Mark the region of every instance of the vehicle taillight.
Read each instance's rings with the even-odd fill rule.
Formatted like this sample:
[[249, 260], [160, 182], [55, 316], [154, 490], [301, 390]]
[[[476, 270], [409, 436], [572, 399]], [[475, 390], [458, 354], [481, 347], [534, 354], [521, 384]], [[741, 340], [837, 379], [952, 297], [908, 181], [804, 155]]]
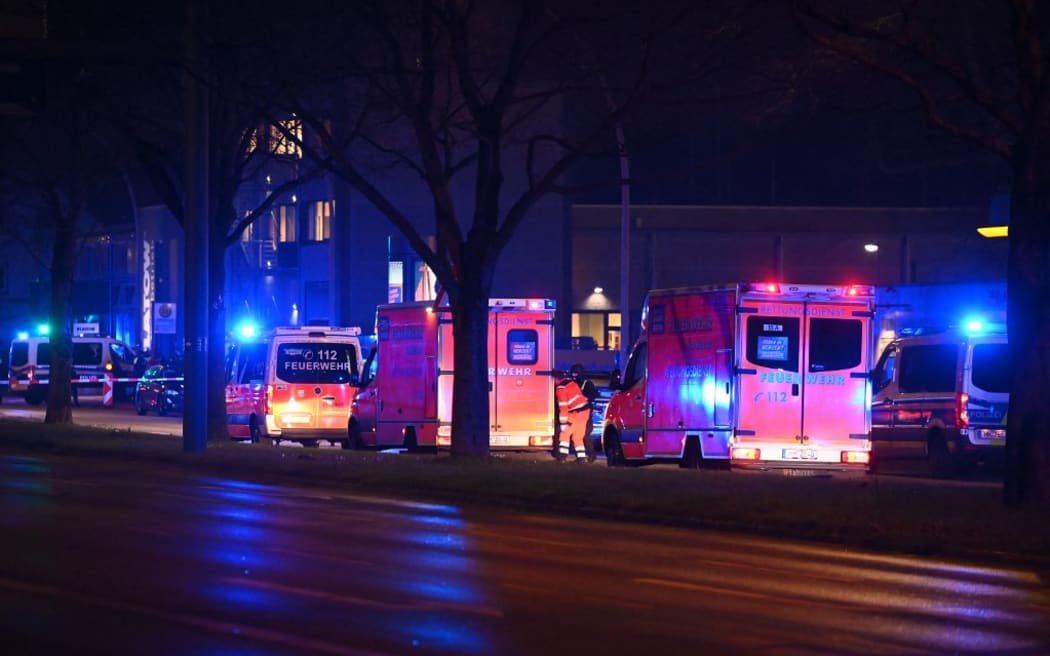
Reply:
[[969, 397], [968, 393], [959, 393], [956, 397], [956, 423], [958, 428], [963, 429], [968, 428], [969, 421], [967, 408]]
[[437, 446], [442, 447], [447, 447], [451, 446], [451, 436], [446, 436], [438, 435], [436, 438], [436, 442]]
[[841, 454], [841, 462], [845, 464], [866, 464], [870, 463], [870, 453], [866, 451], [843, 451]]
[[760, 460], [760, 450], [752, 447], [733, 447], [731, 450], [731, 458], [734, 460]]
[[266, 387], [264, 398], [263, 407], [262, 411], [265, 416], [271, 414], [272, 401], [274, 392], [274, 385], [268, 384]]
[[553, 445], [553, 438], [550, 436], [529, 436], [529, 443], [530, 447], [549, 447]]
[[35, 375], [34, 365], [30, 365], [26, 367], [27, 377], [31, 383], [34, 379]]

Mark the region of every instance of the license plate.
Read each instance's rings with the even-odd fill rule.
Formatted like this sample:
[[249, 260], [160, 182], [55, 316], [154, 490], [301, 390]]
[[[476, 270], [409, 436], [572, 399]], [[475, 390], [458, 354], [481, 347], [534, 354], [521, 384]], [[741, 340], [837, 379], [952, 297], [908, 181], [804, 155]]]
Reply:
[[817, 460], [817, 451], [813, 449], [787, 448], [782, 450], [782, 458], [786, 460]]
[[281, 421], [285, 424], [305, 424], [310, 423], [311, 419], [309, 414], [283, 414], [281, 417]]

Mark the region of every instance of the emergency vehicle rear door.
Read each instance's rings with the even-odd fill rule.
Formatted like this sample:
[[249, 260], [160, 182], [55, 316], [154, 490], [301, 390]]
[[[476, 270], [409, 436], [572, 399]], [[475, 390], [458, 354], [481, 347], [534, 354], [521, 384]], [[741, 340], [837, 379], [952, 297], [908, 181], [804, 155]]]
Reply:
[[552, 324], [548, 313], [492, 309], [490, 313], [489, 347], [490, 363], [490, 427], [494, 446], [498, 445], [497, 433], [516, 433], [521, 437], [551, 433], [554, 400], [550, 377], [552, 346], [551, 340]]
[[869, 402], [868, 349], [871, 342], [871, 313], [865, 304], [808, 302], [804, 330], [806, 338], [802, 366], [803, 376], [802, 444], [814, 446], [829, 446], [840, 445], [847, 450], [851, 447], [850, 439], [866, 440], [870, 421], [867, 409]]
[[789, 443], [801, 444], [803, 407], [803, 380], [800, 374], [805, 305], [802, 301], [744, 299], [741, 304], [739, 333], [741, 341], [740, 360], [738, 367], [740, 390], [739, 399], [740, 403], [737, 433], [750, 444], [760, 447], [762, 442]]

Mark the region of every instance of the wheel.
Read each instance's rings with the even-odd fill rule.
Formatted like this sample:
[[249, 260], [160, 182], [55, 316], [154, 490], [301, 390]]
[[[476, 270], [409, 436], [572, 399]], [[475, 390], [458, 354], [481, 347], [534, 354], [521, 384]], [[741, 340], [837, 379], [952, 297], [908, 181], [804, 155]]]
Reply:
[[258, 444], [261, 440], [261, 431], [259, 427], [258, 422], [255, 416], [252, 416], [249, 422], [249, 441], [253, 444]]
[[624, 467], [626, 462], [618, 436], [614, 433], [609, 433], [604, 440], [604, 450], [608, 467]]
[[25, 393], [25, 401], [28, 405], [32, 405], [34, 406], [42, 404], [46, 398], [46, 392], [39, 389], [31, 389]]
[[409, 452], [414, 452], [418, 450], [418, 443], [416, 433], [414, 427], [409, 426], [404, 429], [404, 438], [403, 447]]
[[360, 450], [364, 448], [364, 444], [361, 435], [360, 425], [355, 420], [351, 419], [348, 425], [347, 431], [348, 435], [347, 439], [342, 441], [340, 444], [343, 449], [356, 450]]
[[687, 437], [679, 467], [683, 469], [698, 469], [701, 461], [701, 457], [699, 437], [694, 435], [688, 436]]
[[954, 475], [956, 468], [956, 464], [952, 456], [948, 451], [947, 444], [943, 436], [940, 432], [932, 432], [927, 439], [927, 461], [929, 473], [932, 477], [944, 479], [950, 478]]
[[141, 395], [136, 395], [135, 403], [136, 411], [138, 415], [142, 416], [147, 414], [147, 408], [144, 400]]

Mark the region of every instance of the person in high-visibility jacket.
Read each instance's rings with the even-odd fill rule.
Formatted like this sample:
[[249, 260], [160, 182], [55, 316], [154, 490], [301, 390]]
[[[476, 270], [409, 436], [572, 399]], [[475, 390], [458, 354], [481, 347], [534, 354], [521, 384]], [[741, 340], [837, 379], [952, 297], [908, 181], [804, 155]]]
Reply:
[[590, 441], [589, 429], [591, 412], [591, 402], [584, 394], [580, 386], [572, 377], [563, 374], [555, 386], [555, 394], [558, 405], [560, 430], [558, 434], [558, 449], [557, 460], [562, 461], [567, 460], [571, 447], [575, 447], [578, 462], [590, 462], [594, 460], [593, 446]]

